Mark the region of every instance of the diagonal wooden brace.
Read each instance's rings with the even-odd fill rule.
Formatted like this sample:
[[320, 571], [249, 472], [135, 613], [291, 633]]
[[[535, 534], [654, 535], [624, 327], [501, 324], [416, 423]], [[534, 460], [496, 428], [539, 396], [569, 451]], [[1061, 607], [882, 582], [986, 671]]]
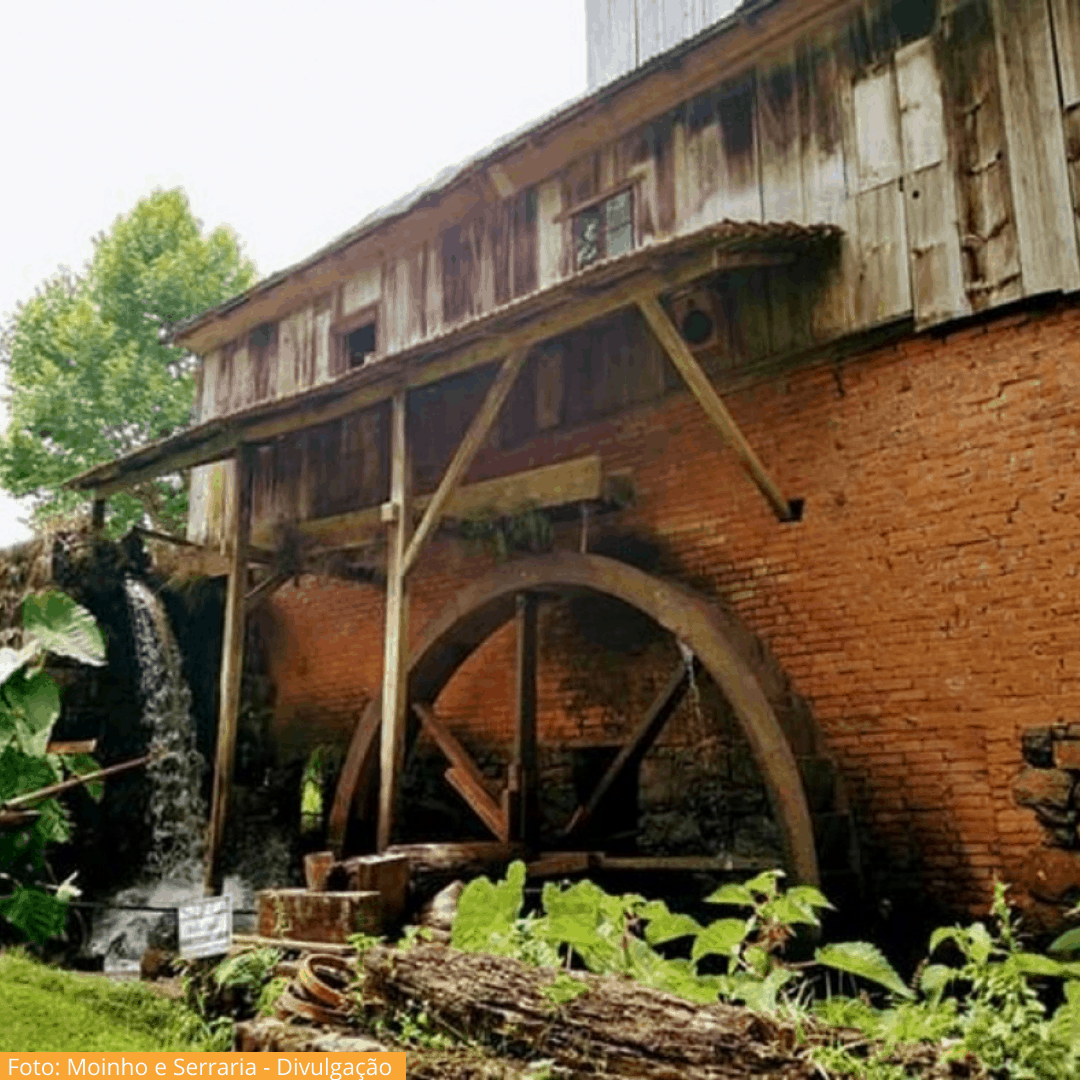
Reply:
[[721, 435], [736, 453], [743, 468], [768, 501], [781, 521], [790, 521], [796, 518], [795, 510], [768, 473], [760, 460], [743, 435], [715, 389], [656, 296], [648, 294], [637, 297], [636, 303], [649, 326], [695, 397]]
[[519, 349], [506, 357], [482, 404], [457, 448], [406, 550], [402, 563], [402, 573], [407, 576], [414, 566], [420, 553], [438, 526], [451, 499], [488, 434], [519, 374], [527, 356], [527, 350]]

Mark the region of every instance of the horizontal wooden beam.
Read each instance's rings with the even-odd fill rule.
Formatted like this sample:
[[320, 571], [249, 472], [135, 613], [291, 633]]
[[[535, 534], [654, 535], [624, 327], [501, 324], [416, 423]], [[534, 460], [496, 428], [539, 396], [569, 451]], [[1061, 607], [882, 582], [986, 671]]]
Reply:
[[[603, 500], [608, 492], [600, 455], [588, 455], [556, 464], [462, 486], [451, 497], [441, 517], [461, 519], [480, 514], [512, 514], [526, 505], [541, 509], [579, 502]], [[327, 547], [362, 546], [379, 540], [386, 534], [381, 509], [376, 506], [340, 515], [300, 523], [295, 527], [300, 533]], [[266, 546], [272, 543], [274, 525], [265, 524], [255, 528], [255, 541]], [[419, 496], [413, 499], [414, 510], [424, 510], [430, 503], [430, 496]], [[625, 488], [625, 476], [618, 478]]]
[[714, 387], [655, 294], [639, 296], [637, 304], [648, 324], [693, 394], [723, 438], [735, 452], [743, 468], [768, 501], [781, 521], [791, 521], [796, 515], [791, 504], [771, 477], [742, 433]]

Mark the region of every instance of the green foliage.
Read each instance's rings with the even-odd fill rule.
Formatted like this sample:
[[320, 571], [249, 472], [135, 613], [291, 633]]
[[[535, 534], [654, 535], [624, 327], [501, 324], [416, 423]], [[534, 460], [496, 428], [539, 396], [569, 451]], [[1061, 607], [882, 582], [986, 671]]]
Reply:
[[230, 987], [251, 991], [259, 991], [270, 979], [276, 966], [281, 960], [281, 952], [274, 948], [258, 948], [241, 952], [222, 961], [213, 970], [213, 980], [218, 988]]
[[480, 512], [459, 522], [459, 534], [467, 542], [486, 551], [495, 559], [501, 561], [521, 553], [538, 554], [552, 550], [554, 536], [550, 518], [541, 508], [527, 504], [514, 513], [501, 515], [492, 510]]
[[[105, 662], [104, 640], [90, 613], [62, 593], [50, 592], [28, 597], [22, 606], [23, 642], [22, 649], [0, 648], [0, 804], [51, 786], [69, 775], [82, 776], [99, 768], [90, 755], [54, 755], [46, 751], [60, 709], [60, 691], [43, 666], [48, 653], [95, 665]], [[17, 830], [0, 830], [0, 879], [6, 886], [0, 900], [0, 915], [26, 939], [40, 943], [64, 932], [67, 898], [75, 889], [48, 891], [41, 885], [47, 876], [45, 850], [48, 844], [67, 841], [71, 830], [62, 805], [56, 798], [37, 801], [32, 808], [38, 815], [31, 825]], [[87, 785], [92, 797], [101, 797], [101, 784]]]
[[[996, 890], [991, 923], [939, 929], [930, 940], [930, 956], [950, 944], [960, 964], [924, 964], [915, 990], [907, 986], [875, 946], [862, 942], [821, 945], [810, 963], [795, 964], [784, 959], [784, 948], [801, 925], [818, 926], [820, 911], [831, 906], [818, 889], [802, 886], [782, 890], [780, 871], [766, 872], [745, 883], [724, 885], [707, 899], [713, 904], [745, 910], [745, 915], [723, 917], [706, 925], [635, 895], [612, 897], [588, 880], [569, 886], [545, 885], [539, 913], [521, 915], [525, 867], [516, 862], [500, 884], [479, 878], [463, 890], [451, 935], [457, 948], [508, 955], [539, 966], [621, 974], [696, 1002], [734, 1001], [764, 1013], [780, 1009], [805, 1018], [812, 994], [806, 971], [817, 966], [881, 986], [892, 996], [879, 1006], [865, 997], [829, 996], [813, 1005], [813, 1015], [838, 1030], [814, 1049], [815, 1060], [827, 1075], [896, 1080], [910, 1075], [905, 1064], [918, 1046], [930, 1045], [957, 1061], [971, 1055], [994, 1074], [1022, 1080], [1052, 1080], [1080, 1074], [1080, 964], [1023, 950], [1000, 884]], [[557, 1008], [587, 991], [587, 985], [564, 970], [543, 991]], [[1050, 1016], [1038, 993], [1039, 980], [1063, 980], [1062, 1002]], [[652, 947], [679, 940], [689, 942], [690, 959], [669, 959]], [[723, 974], [706, 974], [698, 965], [707, 959], [724, 967]], [[866, 1037], [853, 1040], [851, 1028]]]
[[[218, 228], [205, 237], [181, 190], [159, 191], [140, 201], [127, 216], [118, 218], [109, 233], [96, 237], [93, 257], [80, 277], [63, 270], [47, 282], [0, 327], [0, 364], [5, 368], [10, 392], [10, 424], [0, 443], [0, 483], [13, 494], [33, 497], [38, 521], [74, 511], [81, 498], [62, 489], [63, 482], [79, 471], [177, 431], [189, 423], [194, 399], [195, 358], [178, 348], [161, 343], [160, 336], [181, 321], [242, 291], [254, 280], [254, 266], [241, 256], [238, 241], [228, 229]], [[172, 530], [184, 523], [187, 493], [179, 481], [166, 479], [142, 484], [131, 494], [116, 495], [111, 501], [110, 533], [117, 536], [139, 521]]]

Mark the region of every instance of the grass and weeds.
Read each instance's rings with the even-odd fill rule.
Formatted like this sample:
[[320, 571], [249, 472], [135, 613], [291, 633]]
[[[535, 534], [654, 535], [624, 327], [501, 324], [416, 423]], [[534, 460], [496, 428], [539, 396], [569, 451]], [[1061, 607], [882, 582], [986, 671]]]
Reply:
[[[928, 1047], [939, 1061], [977, 1061], [990, 1075], [1019, 1080], [1057, 1080], [1080, 1075], [1080, 962], [1028, 950], [1006, 902], [1005, 886], [997, 885], [990, 918], [964, 927], [942, 927], [930, 937], [927, 959], [908, 986], [873, 944], [862, 942], [817, 945], [809, 959], [794, 962], [786, 953], [802, 927], [819, 928], [819, 911], [831, 906], [821, 893], [810, 887], [781, 888], [781, 872], [769, 871], [743, 884], [724, 885], [708, 898], [724, 916], [705, 925], [637, 895], [611, 896], [590, 881], [543, 887], [540, 912], [524, 911], [525, 866], [517, 862], [501, 883], [478, 878], [462, 892], [452, 931], [452, 945], [464, 951], [509, 956], [539, 967], [620, 975], [698, 1003], [729, 1002], [811, 1024], [818, 1033], [813, 1059], [824, 1075], [872, 1080], [902, 1080], [915, 1054], [924, 1058]], [[564, 973], [552, 985], [554, 1003], [563, 1004], [587, 990]], [[1080, 934], [1064, 934], [1051, 948], [1063, 954], [1080, 951]], [[857, 985], [857, 997], [830, 992], [836, 978]], [[852, 1042], [852, 1028], [863, 1035]]]
[[0, 1052], [192, 1051], [225, 1050], [231, 1045], [231, 1022], [208, 1023], [178, 1003], [163, 998], [144, 984], [114, 982], [102, 976], [75, 973], [47, 967], [22, 952], [0, 953]]

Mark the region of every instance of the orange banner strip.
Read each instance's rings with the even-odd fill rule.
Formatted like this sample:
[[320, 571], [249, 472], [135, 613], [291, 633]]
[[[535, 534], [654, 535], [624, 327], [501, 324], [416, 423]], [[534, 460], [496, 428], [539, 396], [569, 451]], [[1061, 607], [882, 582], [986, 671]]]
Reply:
[[106, 1077], [126, 1077], [168, 1080], [185, 1077], [252, 1077], [269, 1080], [286, 1077], [290, 1080], [317, 1077], [327, 1080], [352, 1080], [356, 1078], [379, 1077], [401, 1080], [406, 1078], [404, 1052], [361, 1053], [301, 1053], [279, 1052], [243, 1053], [43, 1053], [0, 1053], [0, 1080], [14, 1080], [21, 1077], [50, 1077], [56, 1080], [99, 1080]]

